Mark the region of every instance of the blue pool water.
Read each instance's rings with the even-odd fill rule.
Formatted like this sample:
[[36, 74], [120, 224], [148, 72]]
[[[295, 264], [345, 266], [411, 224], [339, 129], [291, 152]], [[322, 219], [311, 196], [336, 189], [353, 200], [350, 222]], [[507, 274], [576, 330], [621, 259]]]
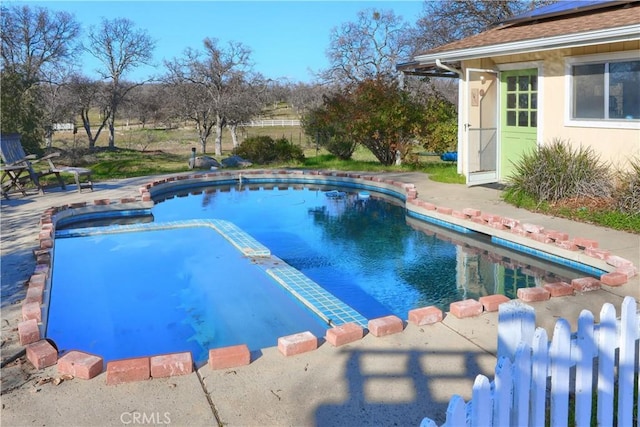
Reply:
[[266, 275], [264, 271], [253, 264], [219, 234], [210, 228], [198, 227], [56, 239], [55, 266], [46, 337], [53, 339], [60, 351], [78, 349], [100, 355], [107, 360], [191, 350], [194, 360], [203, 361], [208, 358], [208, 349], [246, 343], [253, 350], [277, 345], [277, 337], [308, 330], [322, 337], [327, 326]]
[[[303, 273], [369, 319], [395, 313], [405, 318], [408, 310], [414, 308], [425, 292], [429, 293], [429, 286], [421, 287], [431, 281], [454, 281], [456, 277], [440, 275], [439, 271], [455, 269], [455, 246], [423, 234], [406, 226], [404, 209], [379, 198], [359, 199], [355, 192], [344, 198], [330, 198], [321, 190], [284, 188], [272, 189], [217, 191], [213, 193], [174, 198], [158, 204], [152, 209], [156, 221], [172, 221], [188, 218], [217, 218], [231, 221], [270, 249], [272, 253]], [[453, 285], [453, 293], [433, 295], [435, 304], [458, 296]], [[439, 285], [438, 290], [452, 287]]]
[[391, 314], [406, 318], [408, 310], [432, 304], [447, 310], [450, 303], [465, 298], [477, 298], [484, 295], [502, 293], [514, 298], [519, 287], [537, 286], [545, 272], [557, 272], [564, 280], [585, 275], [547, 263], [541, 263], [538, 277], [525, 268], [519, 269], [513, 260], [518, 258], [525, 267], [535, 262], [514, 252], [492, 248], [478, 251], [455, 244], [442, 237], [447, 232], [437, 227], [423, 227], [408, 223], [405, 208], [390, 198], [374, 193], [367, 199], [359, 198], [357, 192], [346, 190], [348, 197], [334, 198], [325, 196], [332, 188], [298, 188], [282, 186], [271, 189], [246, 187], [225, 190], [215, 189], [198, 194], [184, 194], [160, 202], [152, 209], [156, 221], [171, 221], [190, 218], [217, 218], [231, 221], [267, 247], [276, 255], [318, 283], [368, 318]]
[[[252, 264], [212, 229], [195, 228], [56, 239], [51, 303], [46, 337], [53, 338], [61, 350], [79, 348], [102, 355], [107, 359], [190, 350], [196, 360], [206, 360], [206, 349], [242, 343], [256, 349], [277, 345], [277, 337], [309, 330], [322, 337], [327, 326], [259, 268]], [[446, 310], [451, 302], [498, 293], [514, 298], [518, 288], [536, 286], [544, 279], [568, 280], [585, 274], [489, 244], [487, 239], [465, 237], [448, 230], [407, 218], [405, 208], [387, 197], [373, 192], [366, 199], [349, 189], [338, 197], [326, 197], [333, 188], [253, 187], [244, 186], [170, 195], [153, 207], [154, 223], [201, 219], [217, 219], [230, 221], [269, 249], [271, 253], [298, 270], [368, 319], [394, 314], [406, 320], [409, 309], [434, 305]], [[87, 262], [78, 263], [78, 253], [91, 254]]]

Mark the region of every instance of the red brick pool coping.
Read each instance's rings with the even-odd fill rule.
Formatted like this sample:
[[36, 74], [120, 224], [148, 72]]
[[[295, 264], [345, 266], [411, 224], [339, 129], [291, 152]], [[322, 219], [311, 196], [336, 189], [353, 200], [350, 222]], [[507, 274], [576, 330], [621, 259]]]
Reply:
[[[542, 287], [518, 289], [517, 296], [521, 302], [533, 302], [599, 289], [603, 286], [620, 286], [639, 273], [637, 267], [630, 261], [599, 247], [599, 242], [582, 236], [572, 238], [565, 232], [545, 229], [541, 226], [481, 211], [470, 207], [459, 210], [433, 204], [420, 199], [414, 184], [366, 174], [326, 171], [274, 170], [243, 170], [181, 175], [152, 181], [139, 189], [139, 195], [118, 200], [98, 199], [91, 205], [84, 202], [49, 208], [41, 214], [38, 231], [39, 246], [33, 251], [37, 266], [28, 283], [27, 293], [22, 305], [22, 321], [18, 326], [19, 342], [25, 346], [27, 358], [38, 370], [57, 364], [59, 373], [90, 380], [104, 371], [103, 360], [100, 356], [74, 350], [69, 351], [59, 358], [54, 344], [42, 337], [41, 330], [45, 289], [49, 288], [56, 222], [63, 218], [108, 210], [128, 210], [149, 208], [153, 206], [152, 194], [178, 185], [197, 184], [235, 179], [241, 180], [243, 176], [280, 179], [287, 175], [295, 175], [295, 180], [308, 179], [310, 183], [321, 177], [365, 184], [403, 194], [407, 210], [485, 234], [494, 236], [592, 266], [606, 272], [598, 279], [591, 277], [574, 279], [570, 284], [563, 282], [544, 283]], [[110, 385], [193, 373], [193, 362], [190, 352], [183, 352], [111, 361], [106, 365], [106, 383]], [[450, 303], [449, 314], [459, 318], [474, 317], [486, 312], [497, 311], [500, 304], [508, 302], [509, 298], [503, 295], [488, 295], [475, 300], [471, 299]], [[247, 345], [210, 349], [208, 363], [210, 369], [226, 369], [251, 364], [251, 356]], [[320, 345], [318, 339], [310, 331], [279, 338], [277, 346], [283, 356], [288, 357], [314, 350]], [[328, 329], [325, 338], [332, 346], [337, 347], [361, 339], [366, 331], [357, 324], [348, 323]], [[369, 320], [368, 330], [375, 338], [403, 332], [404, 321], [394, 315]], [[411, 310], [408, 314], [409, 322], [421, 326], [441, 322], [444, 317], [442, 310], [431, 306]]]

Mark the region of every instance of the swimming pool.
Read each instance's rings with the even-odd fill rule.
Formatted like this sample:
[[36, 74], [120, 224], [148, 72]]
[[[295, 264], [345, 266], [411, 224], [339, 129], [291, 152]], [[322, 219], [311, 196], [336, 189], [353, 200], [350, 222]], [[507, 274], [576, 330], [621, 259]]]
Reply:
[[[326, 197], [335, 187], [262, 183], [193, 189], [168, 193], [152, 209], [154, 224], [171, 224], [196, 219], [229, 221], [260, 242], [275, 255], [368, 319], [393, 314], [405, 319], [410, 309], [431, 305], [446, 309], [452, 301], [501, 293], [513, 298], [520, 287], [536, 286], [544, 279], [568, 280], [585, 274], [491, 244], [488, 238], [473, 233], [461, 234], [408, 217], [405, 208], [396, 198], [373, 192], [364, 198], [359, 189], [341, 188], [341, 197]], [[266, 340], [253, 342], [251, 331], [238, 332], [240, 342], [248, 343], [252, 349], [273, 346], [278, 336], [308, 330], [316, 331], [320, 337], [328, 324], [314, 317], [287, 293], [277, 286], [252, 302], [244, 298], [248, 291], [234, 293], [218, 292], [209, 280], [225, 278], [225, 287], [234, 288], [236, 280], [257, 283], [265, 282], [265, 275], [235, 278], [248, 267], [227, 260], [235, 258], [224, 251], [236, 251], [228, 246], [212, 243], [204, 232], [187, 232], [182, 228], [169, 236], [155, 237], [148, 231], [122, 234], [125, 241], [97, 247], [111, 238], [91, 236], [89, 246], [96, 246], [95, 265], [83, 273], [73, 261], [84, 248], [73, 248], [75, 239], [56, 239], [54, 281], [47, 335], [66, 329], [65, 324], [83, 323], [82, 319], [112, 305], [118, 307], [109, 315], [122, 317], [129, 326], [142, 324], [136, 313], [153, 320], [150, 325], [135, 329], [146, 337], [130, 339], [132, 348], [120, 351], [106, 350], [100, 352], [114, 358], [183, 350], [185, 341], [199, 345], [190, 348], [196, 360], [202, 360], [206, 348], [235, 344], [237, 341], [214, 341], [230, 327], [220, 325], [270, 323], [246, 320], [266, 301], [283, 298], [294, 305], [275, 304], [269, 314], [290, 315], [295, 319], [310, 318], [290, 329], [257, 333]], [[72, 277], [100, 277], [100, 294], [92, 291], [94, 285], [85, 286], [83, 299], [90, 302], [110, 291], [115, 291], [109, 298], [104, 297], [104, 308], [81, 314], [73, 320], [64, 313], [56, 325], [56, 301], [70, 301], [79, 295], [73, 286], [59, 295], [59, 282], [71, 282], [71, 277], [60, 279], [59, 271], [69, 271]], [[234, 312], [229, 318], [217, 319], [207, 309], [206, 305], [193, 308], [195, 317], [186, 312], [183, 299], [188, 296], [191, 303], [211, 301], [215, 297]], [[95, 353], [95, 337], [113, 337], [114, 343], [128, 335], [98, 317], [95, 323], [106, 323], [108, 330], [85, 334]], [[123, 277], [114, 278], [114, 263], [121, 267], [124, 259], [131, 263]], [[61, 349], [74, 346], [73, 339], [67, 343], [56, 337]], [[62, 264], [61, 255], [65, 251], [72, 255], [68, 265]], [[105, 261], [104, 252], [115, 254], [110, 263]], [[136, 290], [129, 289], [131, 281], [144, 286]], [[169, 301], [155, 301], [161, 295], [169, 296]], [[174, 253], [168, 252], [173, 246], [182, 247]], [[188, 288], [191, 282], [197, 285], [194, 291]], [[114, 288], [116, 281], [126, 289]], [[273, 285], [274, 281], [267, 278], [265, 283]], [[67, 303], [59, 310], [68, 311]], [[129, 295], [126, 300], [118, 295]]]
[[[321, 337], [328, 326], [321, 318], [314, 315], [287, 291], [268, 278], [261, 266], [236, 249], [219, 233], [208, 227], [194, 227], [139, 228], [137, 232], [118, 231], [116, 226], [108, 233], [96, 230], [57, 239], [55, 268], [46, 337], [53, 339], [60, 351], [78, 349], [101, 356], [106, 360], [185, 351], [191, 351], [194, 360], [201, 362], [207, 359], [209, 349], [246, 343], [252, 351], [276, 345], [277, 337], [308, 330]], [[82, 263], [78, 262], [78, 254], [82, 254]]]

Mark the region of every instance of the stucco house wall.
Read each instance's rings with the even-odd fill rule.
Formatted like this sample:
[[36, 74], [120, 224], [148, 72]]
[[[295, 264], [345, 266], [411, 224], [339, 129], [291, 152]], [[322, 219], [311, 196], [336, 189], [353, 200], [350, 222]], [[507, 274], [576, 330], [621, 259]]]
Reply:
[[619, 53], [626, 53], [633, 57], [640, 59], [640, 41], [619, 43], [540, 52], [530, 54], [505, 56], [490, 59], [498, 68], [505, 64], [542, 61], [540, 84], [544, 102], [540, 109], [541, 116], [539, 121], [542, 125], [539, 144], [545, 144], [557, 138], [575, 145], [589, 146], [605, 160], [617, 166], [626, 167], [630, 157], [635, 156], [640, 159], [640, 125], [638, 121], [626, 123], [613, 122], [603, 123], [599, 127], [569, 123], [570, 86], [571, 82], [567, 65], [569, 59], [596, 59], [601, 55], [602, 60]]
[[[626, 123], [614, 122], [602, 123], [597, 126], [585, 125], [570, 120], [570, 70], [567, 65], [571, 60], [605, 59], [622, 55], [626, 57], [640, 59], [640, 40], [602, 45], [535, 52], [524, 54], [502, 56], [462, 61], [462, 71], [470, 68], [502, 70], [539, 65], [539, 89], [540, 95], [538, 145], [547, 144], [558, 138], [574, 146], [589, 146], [606, 162], [624, 169], [628, 168], [630, 159], [640, 159], [640, 124], [637, 120]], [[468, 100], [462, 96], [459, 111], [464, 111]], [[465, 121], [465, 117], [461, 116], [461, 124]], [[466, 172], [463, 164], [462, 173]]]

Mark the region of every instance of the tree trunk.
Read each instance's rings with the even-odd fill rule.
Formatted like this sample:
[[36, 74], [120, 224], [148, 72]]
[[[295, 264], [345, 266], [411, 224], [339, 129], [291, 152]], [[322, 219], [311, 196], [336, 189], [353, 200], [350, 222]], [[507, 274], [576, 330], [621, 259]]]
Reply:
[[229, 128], [231, 135], [233, 146], [234, 149], [238, 147], [239, 143], [238, 144], [237, 133], [237, 124], [232, 124], [234, 125], [230, 125]]
[[206, 140], [206, 136], [202, 135], [201, 134], [200, 139], [201, 149], [203, 154], [207, 153], [206, 152], [206, 146], [207, 142]]
[[86, 127], [85, 127], [85, 131], [87, 131], [87, 133], [89, 142], [89, 148], [92, 152], [93, 151], [95, 147], [95, 143], [96, 141], [95, 139], [91, 137], [90, 131], [88, 131], [86, 129]]
[[54, 131], [52, 126], [47, 126], [46, 130], [45, 131], [45, 136], [46, 146], [47, 148], [51, 148], [52, 146], [52, 139]]
[[110, 149], [114, 149], [115, 147], [115, 127], [113, 115], [108, 121], [109, 138], [108, 139], [108, 148]]
[[215, 155], [217, 156], [221, 156], [222, 154], [222, 132], [224, 124], [222, 118], [218, 117], [215, 126], [216, 130], [215, 149]]
[[89, 149], [92, 150], [95, 148], [95, 143], [97, 138], [93, 138], [91, 131], [91, 127], [88, 114], [89, 114], [89, 110], [83, 108], [80, 115], [81, 115], [82, 120], [83, 124], [82, 125], [84, 129], [88, 139], [89, 143]]

